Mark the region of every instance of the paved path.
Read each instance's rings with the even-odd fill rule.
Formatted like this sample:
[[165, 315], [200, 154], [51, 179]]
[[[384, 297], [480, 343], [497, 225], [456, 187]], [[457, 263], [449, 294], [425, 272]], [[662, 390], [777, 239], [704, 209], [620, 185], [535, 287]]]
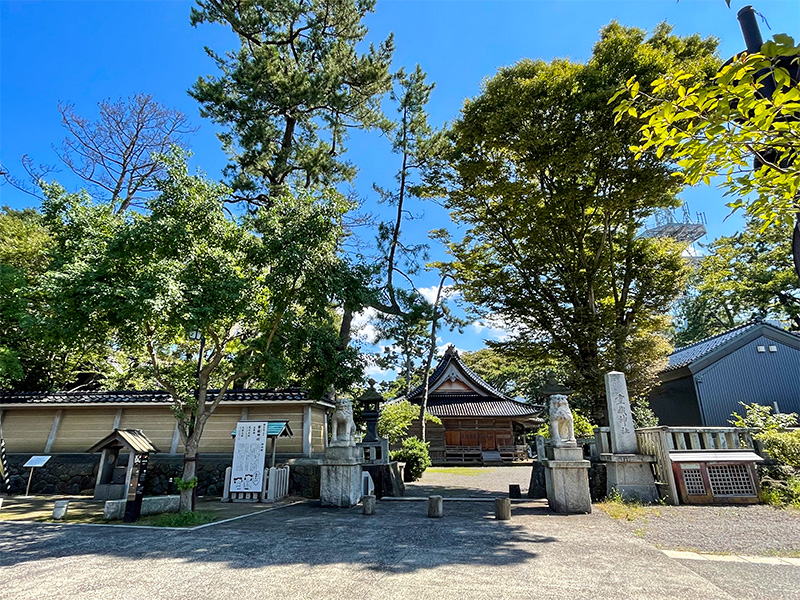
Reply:
[[406, 484], [406, 496], [418, 496], [441, 495], [445, 497], [494, 497], [500, 495], [508, 495], [510, 483], [520, 485], [523, 495], [528, 491], [532, 466], [476, 467], [432, 467], [425, 472], [421, 480]]
[[452, 501], [445, 504], [444, 519], [427, 519], [425, 502], [380, 502], [376, 516], [364, 517], [358, 509], [324, 509], [312, 503], [304, 503], [191, 532], [165, 531], [97, 526], [0, 524], [0, 587], [2, 597], [15, 600], [124, 598], [134, 600], [218, 598], [345, 599], [453, 599], [608, 598], [799, 598], [800, 566], [672, 559], [602, 513], [568, 517], [549, 514], [541, 503], [515, 504], [512, 521], [495, 521], [490, 503]]

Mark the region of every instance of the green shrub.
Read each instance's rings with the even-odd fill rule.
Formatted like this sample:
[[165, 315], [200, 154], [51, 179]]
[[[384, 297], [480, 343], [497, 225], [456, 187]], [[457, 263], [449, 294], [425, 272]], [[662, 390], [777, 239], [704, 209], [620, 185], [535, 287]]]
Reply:
[[410, 475], [412, 480], [418, 480], [424, 472], [431, 464], [429, 449], [429, 443], [423, 441], [416, 437], [409, 437], [402, 441], [402, 448], [392, 453], [392, 459], [406, 463], [405, 468]]
[[757, 429], [762, 432], [769, 431], [776, 431], [795, 426], [798, 421], [798, 413], [785, 413], [771, 414], [773, 409], [769, 406], [765, 406], [757, 403], [746, 404], [739, 402], [745, 409], [745, 416], [740, 415], [735, 412], [731, 414], [733, 418], [729, 422], [736, 427], [751, 428]]
[[800, 509], [800, 478], [796, 477], [790, 477], [785, 481], [778, 481], [770, 479], [763, 479], [761, 483], [762, 487], [761, 492], [761, 499], [766, 503], [774, 506], [783, 507], [789, 506], [795, 508]]
[[796, 469], [800, 469], [800, 429], [792, 431], [783, 431], [769, 430], [756, 434], [754, 437], [763, 444], [764, 450], [770, 457], [783, 464], [792, 467]]
[[[594, 437], [594, 429], [588, 418], [586, 417], [576, 409], [571, 409], [573, 417], [574, 431], [576, 438], [589, 438]], [[549, 423], [544, 423], [535, 433], [534, 435], [540, 435], [546, 438], [550, 437]]]

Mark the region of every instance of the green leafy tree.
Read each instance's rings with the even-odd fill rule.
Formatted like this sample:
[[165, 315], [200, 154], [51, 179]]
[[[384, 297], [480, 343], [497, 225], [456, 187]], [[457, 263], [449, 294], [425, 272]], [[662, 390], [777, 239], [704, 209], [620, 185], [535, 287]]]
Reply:
[[597, 424], [606, 423], [603, 373], [611, 369], [625, 372], [633, 395], [644, 395], [654, 382], [654, 374], [642, 368], [667, 348], [662, 335], [663, 315], [684, 285], [686, 268], [676, 243], [638, 236], [645, 219], [657, 209], [677, 206], [679, 186], [666, 163], [651, 151], [637, 160], [629, 146], [638, 139], [638, 121], [629, 117], [617, 121], [609, 100], [632, 75], [648, 82], [680, 66], [710, 75], [717, 69], [716, 42], [693, 36], [683, 38], [672, 35], [670, 27], [662, 23], [648, 39], [643, 31], [613, 23], [602, 30], [591, 59], [585, 65], [560, 59], [549, 63], [525, 60], [504, 69], [484, 84], [481, 95], [467, 102], [453, 127], [452, 172], [446, 182], [446, 202], [455, 221], [467, 229], [463, 240], [451, 245], [456, 278], [467, 299], [520, 328], [520, 333], [499, 347], [533, 362], [552, 355], [569, 367], [570, 384]]
[[547, 374], [552, 370], [552, 364], [531, 364], [508, 353], [501, 352], [490, 347], [471, 352], [463, 352], [459, 355], [466, 365], [488, 383], [503, 393], [511, 397], [521, 397], [527, 400], [537, 400], [539, 390], [546, 385]]
[[[382, 407], [377, 430], [379, 436], [385, 438], [393, 445], [398, 443], [405, 438], [409, 428], [414, 420], [419, 418], [419, 411], [418, 407], [407, 400], [402, 400], [387, 404]], [[425, 416], [426, 421], [436, 424], [441, 425], [441, 420], [437, 417], [427, 412]]]
[[[641, 120], [641, 137], [632, 147], [639, 157], [654, 151], [659, 155], [667, 157], [681, 168], [679, 174], [687, 184], [710, 183], [713, 177], [721, 176], [720, 185], [733, 200], [727, 205], [734, 210], [744, 208], [753, 216], [764, 221], [764, 226], [777, 221], [791, 222], [798, 211], [798, 190], [800, 186], [800, 161], [795, 159], [800, 138], [800, 87], [791, 78], [790, 69], [797, 69], [800, 58], [800, 46], [788, 35], [776, 34], [773, 40], [764, 44], [760, 53], [739, 54], [712, 77], [680, 70], [674, 71], [652, 81], [632, 77], [621, 91], [617, 111], [618, 119], [638, 116]], [[761, 91], [769, 78], [773, 78], [777, 90], [768, 98]]]
[[783, 221], [761, 231], [763, 221], [749, 216], [743, 231], [732, 236], [718, 238], [709, 245], [708, 254], [702, 258], [690, 279], [691, 293], [679, 303], [679, 312], [683, 320], [683, 327], [676, 333], [675, 343], [679, 346], [687, 345], [744, 323], [756, 317], [778, 320], [789, 324], [791, 330], [800, 330], [800, 287], [792, 265], [791, 226]]
[[104, 346], [84, 341], [75, 345], [58, 335], [51, 326], [56, 315], [49, 314], [40, 289], [40, 285], [50, 263], [53, 240], [39, 213], [31, 208], [20, 211], [4, 208], [0, 214], [0, 388], [18, 390], [44, 390], [72, 388], [92, 384], [100, 374], [99, 368], [106, 372], [113, 369], [105, 359]]
[[[78, 339], [82, 335], [108, 341], [134, 355], [144, 354], [150, 375], [172, 398], [179, 434], [185, 448], [182, 481], [191, 482], [196, 476], [196, 459], [205, 424], [232, 384], [250, 377], [273, 384], [284, 383], [291, 377], [293, 364], [306, 369], [300, 383], [313, 383], [312, 392], [319, 393], [329, 385], [348, 386], [361, 374], [355, 355], [334, 350], [339, 338], [330, 305], [340, 260], [336, 257], [342, 208], [335, 203], [325, 204], [300, 197], [282, 199], [280, 210], [264, 211], [253, 218], [259, 226], [229, 218], [223, 206], [230, 193], [227, 187], [190, 174], [181, 155], [167, 159], [167, 176], [156, 183], [159, 194], [147, 201], [147, 213], [114, 214], [108, 204], [92, 204], [86, 195], [65, 194], [62, 189], [51, 185], [44, 208], [47, 223], [55, 243], [54, 260], [44, 278], [43, 291], [66, 339]], [[181, 510], [191, 509], [192, 491], [189, 487], [181, 492]], [[271, 232], [267, 235], [251, 233], [255, 229]], [[299, 360], [295, 354], [306, 354], [307, 360]]]

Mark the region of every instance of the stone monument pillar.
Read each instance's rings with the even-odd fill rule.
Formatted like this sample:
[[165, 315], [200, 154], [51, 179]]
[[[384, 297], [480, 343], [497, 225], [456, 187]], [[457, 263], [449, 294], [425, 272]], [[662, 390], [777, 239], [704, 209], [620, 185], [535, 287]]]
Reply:
[[321, 477], [320, 498], [323, 506], [348, 507], [354, 506], [360, 501], [362, 494], [362, 470], [360, 452], [354, 441], [355, 427], [353, 416], [352, 402], [348, 398], [335, 399], [336, 408], [331, 419], [331, 441], [321, 464]]
[[576, 444], [572, 415], [566, 395], [570, 391], [559, 385], [552, 378], [543, 392], [549, 399], [550, 430], [552, 446], [552, 457], [542, 461], [545, 468], [545, 475], [548, 503], [553, 511], [562, 514], [576, 514], [591, 513], [591, 500], [589, 488], [588, 473], [590, 462], [583, 459], [583, 449]]
[[659, 499], [653, 476], [651, 465], [656, 459], [648, 455], [639, 454], [638, 444], [624, 374], [620, 372], [610, 372], [605, 375], [605, 383], [610, 435], [611, 453], [602, 453], [599, 458], [606, 463], [607, 481], [607, 495], [615, 491], [626, 499], [637, 499], [643, 502], [653, 502]]

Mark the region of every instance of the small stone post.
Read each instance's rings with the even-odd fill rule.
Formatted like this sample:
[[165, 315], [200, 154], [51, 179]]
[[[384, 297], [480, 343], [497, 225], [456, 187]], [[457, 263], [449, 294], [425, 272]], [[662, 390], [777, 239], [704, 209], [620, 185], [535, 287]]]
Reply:
[[362, 498], [363, 515], [374, 515], [376, 507], [376, 495], [365, 495]]
[[428, 518], [443, 518], [443, 500], [442, 496], [430, 496], [428, 499]]
[[53, 520], [60, 520], [64, 518], [66, 514], [69, 504], [69, 500], [58, 500], [54, 502], [54, 506], [52, 516]]
[[511, 503], [510, 498], [499, 497], [495, 499], [495, 516], [497, 520], [510, 520], [511, 516]]

